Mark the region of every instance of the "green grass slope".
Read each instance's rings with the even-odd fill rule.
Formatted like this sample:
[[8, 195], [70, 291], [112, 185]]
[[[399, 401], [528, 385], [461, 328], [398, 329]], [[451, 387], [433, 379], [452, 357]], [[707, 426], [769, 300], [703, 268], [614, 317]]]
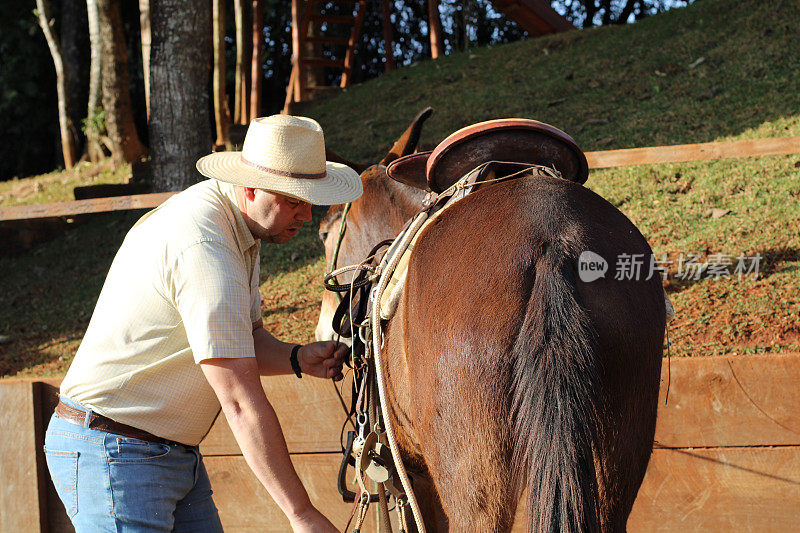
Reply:
[[729, 138], [776, 136], [796, 133], [800, 127], [800, 45], [800, 3], [780, 0], [699, 0], [688, 8], [676, 9], [631, 25], [595, 28], [489, 48], [427, 61], [389, 73], [368, 83], [347, 89], [345, 93], [308, 110], [325, 128], [327, 142], [338, 151], [354, 160], [378, 160], [418, 110], [430, 104], [436, 111], [423, 136], [423, 145], [431, 147], [454, 130], [469, 124], [498, 117], [527, 117], [543, 121], [567, 131], [585, 151], [710, 141]]
[[[352, 160], [377, 161], [420, 109], [428, 105], [436, 108], [423, 133], [423, 146], [430, 148], [455, 129], [477, 121], [512, 116], [536, 118], [570, 133], [586, 151], [593, 150], [800, 134], [800, 46], [800, 4], [792, 1], [698, 0], [695, 4], [628, 26], [593, 29], [480, 50], [425, 62], [393, 72], [310, 108], [306, 113], [322, 122], [328, 144]], [[587, 184], [634, 220], [671, 271], [666, 287], [679, 316], [670, 327], [671, 354], [682, 356], [800, 350], [800, 155], [593, 170]], [[57, 375], [65, 371], [85, 329], [110, 262], [125, 233], [142, 212], [96, 215], [68, 230], [63, 236], [16, 258], [0, 258], [0, 376]], [[325, 266], [316, 232], [320, 210], [289, 246], [263, 246], [261, 280], [265, 325], [280, 337], [301, 341], [311, 339]], [[731, 272], [739, 255], [761, 255], [759, 277], [677, 279], [680, 258], [696, 253], [698, 262], [728, 258]], [[20, 202], [15, 191], [35, 191], [24, 203], [35, 201], [35, 192], [73, 178], [52, 175], [22, 180], [0, 191], [4, 205]], [[709, 216], [713, 208], [724, 216]]]

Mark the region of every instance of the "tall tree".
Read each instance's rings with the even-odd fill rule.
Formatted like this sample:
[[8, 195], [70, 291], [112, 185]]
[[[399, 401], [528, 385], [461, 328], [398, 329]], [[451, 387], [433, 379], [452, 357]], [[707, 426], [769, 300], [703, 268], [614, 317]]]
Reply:
[[262, 70], [263, 66], [262, 61], [262, 48], [264, 41], [263, 33], [264, 29], [262, 2], [261, 0], [252, 0], [252, 37], [251, 93], [250, 96], [250, 119], [251, 121], [260, 116], [261, 108], [261, 94], [263, 75]]
[[249, 79], [247, 66], [249, 65], [250, 51], [251, 51], [246, 29], [247, 25], [243, 0], [234, 0], [234, 9], [236, 44], [235, 83], [234, 108], [234, 115], [233, 119], [236, 124], [247, 124], [249, 116], [248, 111], [248, 83]]
[[213, 74], [214, 107], [216, 131], [216, 146], [230, 148], [229, 129], [231, 122], [227, 99], [226, 86], [225, 12], [224, 0], [212, 0], [213, 36], [212, 34], [214, 63]]
[[142, 60], [146, 110], [147, 116], [149, 119], [150, 83], [149, 75], [150, 55], [151, 38], [150, 19], [150, 0], [139, 0], [140, 28], [141, 38]]
[[439, 8], [439, 0], [428, 0], [428, 9], [429, 35], [431, 46], [431, 57], [435, 59], [444, 54], [444, 46], [442, 33], [443, 33], [440, 13]]
[[100, 36], [100, 18], [97, 0], [86, 0], [87, 6], [87, 16], [89, 32], [90, 52], [89, 87], [87, 105], [87, 112], [84, 130], [87, 138], [86, 151], [90, 161], [97, 162], [105, 156], [101, 147], [100, 138], [105, 132], [105, 123], [102, 117], [102, 44]]
[[73, 129], [69, 116], [69, 95], [67, 89], [68, 72], [64, 62], [58, 38], [53, 30], [54, 22], [50, 15], [50, 8], [48, 0], [36, 0], [38, 20], [44, 34], [53, 59], [57, 77], [57, 85], [59, 120], [59, 125], [64, 166], [68, 169], [73, 167], [75, 162], [75, 145], [72, 133]]
[[194, 166], [198, 158], [207, 154], [211, 146], [211, 137], [208, 88], [211, 60], [211, 40], [212, 26], [210, 6], [204, 0], [152, 0], [151, 5], [151, 112], [149, 126], [154, 191], [181, 190], [201, 179]]
[[120, 12], [120, 0], [97, 0], [100, 25], [100, 37], [103, 55], [102, 68], [102, 81], [103, 107], [105, 111], [105, 124], [112, 147], [112, 156], [117, 163], [138, 161], [147, 152], [140, 140], [135, 127], [130, 95], [127, 51]]
[[84, 116], [88, 77], [88, 34], [86, 5], [84, 0], [62, 0], [61, 5], [61, 30], [60, 28], [62, 50], [64, 63], [69, 66], [69, 75], [67, 79], [67, 90], [69, 97], [69, 109], [71, 133], [75, 141], [76, 157], [82, 152], [83, 136], [80, 131], [80, 125]]

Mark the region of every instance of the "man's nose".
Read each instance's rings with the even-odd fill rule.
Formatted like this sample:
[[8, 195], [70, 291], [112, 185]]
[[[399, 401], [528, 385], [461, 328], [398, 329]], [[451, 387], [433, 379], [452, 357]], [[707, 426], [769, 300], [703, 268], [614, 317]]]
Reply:
[[304, 202], [303, 204], [303, 208], [299, 210], [297, 218], [303, 222], [307, 222], [312, 220], [312, 216], [311, 205], [310, 203]]

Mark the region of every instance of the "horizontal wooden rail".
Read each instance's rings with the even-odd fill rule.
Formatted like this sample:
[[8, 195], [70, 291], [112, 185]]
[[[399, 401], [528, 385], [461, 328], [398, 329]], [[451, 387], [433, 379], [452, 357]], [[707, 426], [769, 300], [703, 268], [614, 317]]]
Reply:
[[138, 195], [91, 199], [30, 205], [15, 206], [0, 208], [0, 221], [7, 220], [15, 220], [70, 216], [119, 210], [146, 209], [157, 207], [176, 192], [168, 192], [166, 193], [154, 193]]
[[[638, 165], [763, 156], [800, 153], [800, 136], [791, 136], [733, 141], [625, 149], [604, 151], [587, 152], [586, 156], [591, 169]], [[154, 208], [176, 193], [152, 193], [148, 194], [20, 206], [0, 208], [0, 221], [57, 217], [120, 210]]]
[[638, 148], [591, 152], [585, 153], [591, 169], [634, 165], [668, 163], [774, 155], [782, 155], [800, 153], [800, 135], [790, 137], [764, 138], [734, 141]]

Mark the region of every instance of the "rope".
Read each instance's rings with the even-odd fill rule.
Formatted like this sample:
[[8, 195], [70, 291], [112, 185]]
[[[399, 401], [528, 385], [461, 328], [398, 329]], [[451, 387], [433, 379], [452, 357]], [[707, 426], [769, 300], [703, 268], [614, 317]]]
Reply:
[[[382, 362], [381, 338], [382, 330], [380, 322], [380, 304], [381, 296], [387, 285], [390, 277], [389, 273], [393, 271], [399, 261], [402, 254], [427, 218], [427, 214], [423, 212], [413, 221], [410, 229], [404, 234], [403, 239], [396, 252], [388, 259], [389, 263], [382, 271], [387, 274], [380, 277], [372, 306], [372, 314], [371, 314], [376, 376], [380, 401], [383, 406], [387, 405], [384, 376]], [[385, 412], [384, 421], [388, 444], [394, 460], [395, 466], [418, 528], [419, 533], [425, 533], [425, 529], [418, 503], [415, 496], [397, 445], [390, 417]]]

